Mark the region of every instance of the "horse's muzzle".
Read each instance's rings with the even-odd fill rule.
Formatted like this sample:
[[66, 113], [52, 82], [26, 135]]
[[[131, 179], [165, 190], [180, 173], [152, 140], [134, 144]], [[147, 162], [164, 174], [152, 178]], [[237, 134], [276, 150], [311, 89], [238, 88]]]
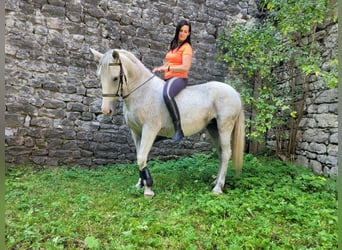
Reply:
[[110, 109], [102, 109], [102, 112], [104, 115], [108, 115], [112, 114], [113, 111]]
[[114, 113], [115, 108], [114, 110], [115, 104], [113, 102], [109, 102], [105, 101], [102, 104], [102, 105], [101, 109], [103, 114], [106, 115], [113, 115]]

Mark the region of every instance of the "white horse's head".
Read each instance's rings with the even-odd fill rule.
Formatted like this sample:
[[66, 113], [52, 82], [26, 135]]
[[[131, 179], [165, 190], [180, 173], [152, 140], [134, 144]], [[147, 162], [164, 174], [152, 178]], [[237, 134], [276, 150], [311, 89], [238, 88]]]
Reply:
[[116, 50], [110, 50], [103, 54], [93, 49], [90, 49], [94, 56], [95, 60], [99, 61], [99, 65], [97, 70], [97, 74], [100, 79], [102, 88], [102, 113], [106, 115], [113, 114], [114, 112], [115, 104], [118, 98], [122, 97], [123, 86], [126, 76], [119, 57], [119, 52]]

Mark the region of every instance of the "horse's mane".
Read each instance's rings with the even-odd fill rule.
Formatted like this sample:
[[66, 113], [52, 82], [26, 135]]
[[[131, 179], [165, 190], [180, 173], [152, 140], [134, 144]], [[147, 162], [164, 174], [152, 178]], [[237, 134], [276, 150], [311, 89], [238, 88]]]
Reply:
[[137, 66], [139, 66], [139, 69], [145, 69], [149, 71], [145, 65], [132, 53], [126, 50], [118, 50], [119, 54], [123, 54], [125, 56], [132, 62]]

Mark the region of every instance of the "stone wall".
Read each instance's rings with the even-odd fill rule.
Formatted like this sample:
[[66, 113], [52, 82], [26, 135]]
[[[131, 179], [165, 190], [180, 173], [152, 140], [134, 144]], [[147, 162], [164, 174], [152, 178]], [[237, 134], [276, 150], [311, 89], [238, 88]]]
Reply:
[[[114, 117], [105, 117], [100, 113], [101, 91], [95, 73], [97, 65], [89, 50], [90, 46], [102, 52], [112, 48], [122, 48], [133, 52], [149, 69], [161, 64], [168, 45], [174, 33], [176, 23], [183, 17], [192, 21], [192, 42], [195, 53], [190, 78], [192, 84], [213, 80], [224, 80], [226, 70], [224, 64], [215, 62], [216, 55], [215, 42], [220, 30], [231, 22], [242, 22], [256, 15], [257, 9], [253, 0], [227, 0], [223, 1], [203, 0], [188, 1], [162, 0], [147, 1], [143, 0], [118, 1], [108, 0], [72, 0], [68, 1], [56, 0], [5, 0], [5, 43], [6, 127], [5, 131], [6, 163], [15, 164], [32, 164], [45, 166], [76, 165], [91, 167], [119, 162], [130, 162], [135, 160], [135, 151], [131, 137], [121, 115], [121, 105], [118, 105], [118, 115]], [[151, 156], [165, 158], [177, 155], [190, 155], [196, 152], [208, 152], [211, 148], [211, 144], [205, 136], [200, 133], [184, 140], [180, 144], [159, 143], [153, 148]]]
[[307, 166], [317, 173], [325, 173], [331, 175], [337, 175], [338, 171], [338, 93], [337, 88], [333, 90], [329, 90], [323, 91], [320, 95], [308, 109], [308, 113], [301, 123], [301, 137], [296, 151], [297, 157], [297, 162], [302, 165]]
[[[331, 175], [338, 175], [338, 98], [338, 89], [322, 90], [323, 82], [317, 79], [311, 83], [312, 91], [306, 102], [312, 104], [307, 107], [307, 114], [301, 124], [301, 138], [296, 152], [297, 156], [297, 162], [312, 169], [317, 173], [325, 173]], [[322, 27], [315, 35], [318, 40], [318, 46], [321, 46], [323, 52], [322, 55], [323, 60], [322, 69], [328, 72], [332, 70], [331, 65], [329, 62], [333, 57], [337, 59], [338, 49], [338, 23], [332, 23]]]
[[[311, 76], [309, 81], [310, 88], [310, 92], [305, 102], [305, 108], [306, 112], [299, 126], [298, 141], [295, 158], [298, 163], [311, 169], [318, 174], [324, 173], [330, 175], [337, 175], [338, 169], [338, 89], [328, 89], [322, 79], [315, 76]], [[335, 21], [334, 23], [326, 23], [318, 27], [317, 32], [313, 34], [316, 39], [315, 46], [322, 51], [321, 57], [323, 62], [321, 67], [324, 71], [329, 72], [333, 69], [330, 59], [337, 58], [338, 42], [338, 25]], [[275, 142], [270, 135], [268, 142], [268, 146], [274, 146]], [[308, 37], [303, 37], [303, 42], [309, 41]]]

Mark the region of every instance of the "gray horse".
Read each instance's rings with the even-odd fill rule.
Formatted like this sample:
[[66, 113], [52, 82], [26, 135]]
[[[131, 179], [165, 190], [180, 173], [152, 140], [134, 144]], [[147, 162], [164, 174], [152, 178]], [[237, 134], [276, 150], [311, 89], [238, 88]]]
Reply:
[[[114, 104], [119, 98], [123, 99], [123, 109], [125, 121], [131, 132], [135, 144], [140, 177], [137, 185], [138, 189], [144, 187], [144, 197], [150, 197], [155, 196], [152, 187], [153, 181], [147, 166], [148, 155], [157, 136], [164, 137], [173, 137], [174, 129], [171, 118], [164, 103], [162, 93], [164, 81], [155, 75], [148, 69], [130, 52], [123, 50], [110, 50], [103, 54], [93, 49], [90, 49], [99, 64], [97, 73], [101, 81], [103, 94], [102, 107], [102, 113], [108, 115], [113, 114]], [[244, 112], [240, 96], [236, 90], [227, 84], [215, 81], [211, 81], [200, 85], [189, 86], [177, 95], [175, 99], [179, 107], [182, 127], [185, 136], [189, 136], [206, 128], [218, 150], [220, 160], [218, 173], [213, 190], [215, 194], [222, 194], [229, 160], [232, 154], [233, 165], [237, 174], [241, 173], [242, 166], [245, 134], [244, 127]], [[231, 150], [231, 141], [233, 145], [233, 150]]]

